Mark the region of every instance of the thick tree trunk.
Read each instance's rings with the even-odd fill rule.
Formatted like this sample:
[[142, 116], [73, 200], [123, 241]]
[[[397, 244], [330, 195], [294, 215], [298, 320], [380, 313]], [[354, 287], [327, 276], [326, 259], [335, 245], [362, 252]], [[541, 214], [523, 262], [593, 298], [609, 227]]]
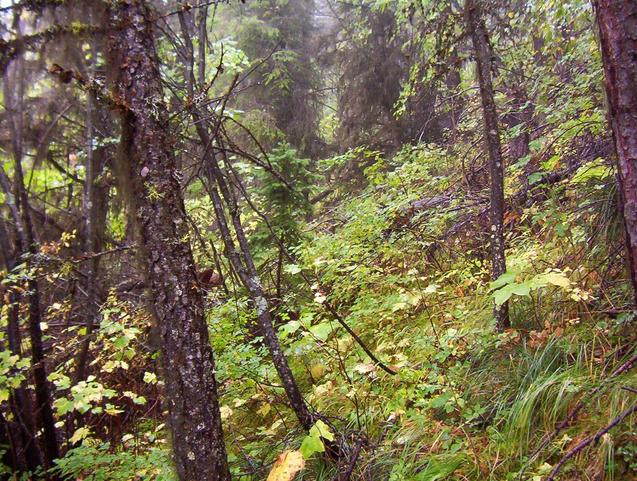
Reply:
[[594, 5], [596, 10], [605, 76], [605, 84], [608, 106], [608, 117], [613, 133], [618, 162], [618, 174], [620, 198], [622, 204], [626, 235], [628, 268], [634, 291], [634, 301], [637, 308], [637, 3], [633, 0], [595, 0]]
[[[503, 228], [504, 206], [504, 170], [497, 111], [494, 98], [494, 91], [491, 72], [493, 55], [480, 6], [480, 0], [467, 0], [465, 4], [465, 16], [467, 29], [472, 41], [476, 62], [483, 112], [485, 142], [489, 155], [490, 178], [491, 182], [490, 197], [490, 244], [491, 248], [492, 280], [496, 279], [506, 271], [504, 232]], [[500, 306], [494, 306], [494, 314], [499, 332], [510, 326], [507, 303]]]
[[164, 103], [150, 14], [143, 1], [116, 2], [109, 13], [110, 28], [109, 45], [111, 54], [110, 67], [115, 96], [120, 104], [122, 129], [121, 154], [124, 162], [128, 162], [131, 197], [129, 201], [130, 214], [134, 217], [140, 240], [140, 248], [152, 297], [152, 306], [161, 336], [161, 357], [174, 456], [179, 478], [184, 481], [225, 481], [230, 479], [222, 430], [213, 357], [209, 341], [201, 291], [198, 285], [193, 257], [188, 240], [187, 218], [175, 167], [174, 143], [169, 134], [170, 128]]

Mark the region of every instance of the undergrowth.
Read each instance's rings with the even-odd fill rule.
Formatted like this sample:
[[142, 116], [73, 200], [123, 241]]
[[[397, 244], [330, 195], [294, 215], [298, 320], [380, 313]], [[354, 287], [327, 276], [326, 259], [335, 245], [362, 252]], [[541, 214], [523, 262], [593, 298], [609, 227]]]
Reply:
[[[541, 480], [571, 447], [604, 426], [634, 401], [635, 373], [611, 377], [612, 371], [635, 354], [631, 315], [623, 311], [629, 296], [624, 285], [613, 280], [622, 277], [616, 216], [608, 215], [614, 207], [614, 194], [607, 167], [601, 161], [582, 167], [575, 175], [549, 188], [537, 187], [541, 200], [529, 202], [518, 210], [508, 226], [508, 272], [499, 282], [490, 284], [483, 238], [474, 224], [440, 242], [446, 232], [473, 212], [452, 199], [445, 207], [425, 211], [396, 227], [406, 205], [426, 192], [429, 197], [445, 194], [455, 181], [439, 162], [442, 151], [433, 145], [405, 149], [393, 159], [379, 160], [367, 173], [371, 185], [355, 199], [332, 207], [303, 229], [294, 264], [288, 260], [284, 269], [287, 282], [302, 287], [287, 294], [276, 311], [279, 335], [310, 406], [341, 434], [345, 456], [361, 443], [351, 479], [433, 481], [447, 479], [492, 480]], [[235, 479], [263, 479], [275, 457], [285, 449], [298, 449], [304, 438], [285, 405], [283, 393], [259, 338], [251, 334], [251, 310], [245, 298], [219, 304], [212, 294], [209, 319], [222, 391], [222, 409]], [[158, 466], [157, 442], [147, 442], [164, 426], [156, 422], [125, 440], [138, 457], [90, 441], [69, 453], [58, 465], [59, 472], [92, 479], [130, 479], [130, 472], [143, 479], [148, 465]], [[635, 424], [630, 419], [569, 462], [560, 479], [635, 479]], [[332, 480], [344, 466], [315, 454], [298, 479]], [[496, 335], [491, 314], [492, 304], [500, 295], [510, 300], [513, 328]], [[375, 365], [326, 308], [327, 301], [395, 375], [390, 375]], [[586, 403], [577, 417], [545, 446], [543, 442], [582, 400]], [[95, 459], [89, 474], [76, 459]], [[163, 473], [153, 479], [171, 479]]]

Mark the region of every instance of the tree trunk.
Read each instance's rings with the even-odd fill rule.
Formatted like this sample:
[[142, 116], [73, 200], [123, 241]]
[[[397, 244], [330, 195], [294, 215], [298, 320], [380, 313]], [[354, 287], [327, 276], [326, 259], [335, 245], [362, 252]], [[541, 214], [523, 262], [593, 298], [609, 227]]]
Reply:
[[[19, 253], [30, 269], [38, 252], [35, 242], [29, 200], [25, 186], [22, 167], [23, 149], [23, 102], [25, 82], [24, 75], [24, 60], [22, 56], [18, 56], [15, 61], [15, 75], [13, 79], [9, 68], [5, 73], [4, 84], [9, 128], [11, 135], [14, 163], [13, 193], [4, 192], [14, 217], [19, 245]], [[36, 400], [35, 417], [43, 433], [44, 461], [45, 467], [50, 468], [54, 466], [54, 459], [59, 458], [59, 450], [52, 407], [52, 401], [47, 378], [41, 327], [41, 312], [38, 280], [31, 274], [27, 282], [28, 321], [31, 349], [31, 358]], [[20, 19], [18, 14], [13, 22], [20, 37]], [[3, 188], [7, 191], [7, 179], [3, 178]]]
[[[32, 471], [36, 470], [42, 463], [42, 458], [37, 441], [31, 398], [25, 386], [17, 386], [10, 395], [9, 404], [18, 433], [14, 436], [8, 434], [16, 440], [11, 445], [18, 465], [23, 466]], [[8, 289], [7, 335], [6, 335], [9, 349], [13, 355], [22, 356], [20, 328], [19, 323], [19, 298], [13, 286], [9, 284]], [[9, 273], [16, 267], [15, 257], [9, 243], [9, 236], [4, 221], [0, 218], [0, 256]]]
[[608, 107], [608, 118], [613, 134], [617, 154], [619, 191], [626, 233], [627, 255], [627, 262], [634, 293], [634, 301], [637, 308], [637, 32], [637, 3], [633, 0], [595, 0], [594, 4], [597, 16], [605, 77], [605, 85]]
[[[226, 232], [222, 234], [226, 250], [233, 253], [229, 256], [233, 268], [241, 280], [256, 308], [258, 322], [267, 347], [291, 406], [301, 425], [307, 430], [311, 428], [314, 421], [301, 393], [281, 347], [275, 330], [267, 299], [249, 249], [247, 238], [240, 219], [240, 214], [236, 199], [231, 191], [215, 157], [210, 156], [206, 159], [207, 165], [206, 170], [209, 183], [216, 182], [229, 210], [231, 220], [240, 248], [243, 264], [239, 259], [232, 238], [226, 224]], [[218, 222], [221, 215], [225, 215], [222, 208], [215, 207]], [[213, 204], [222, 202], [217, 193], [217, 203], [213, 197]]]
[[130, 187], [129, 208], [138, 232], [141, 258], [144, 264], [152, 297], [152, 308], [161, 336], [161, 356], [173, 450], [178, 476], [182, 481], [230, 481], [222, 430], [213, 357], [209, 341], [202, 294], [198, 284], [193, 257], [189, 243], [186, 213], [175, 167], [176, 163], [168, 118], [164, 103], [150, 14], [143, 0], [117, 1], [109, 12], [110, 29], [109, 40], [110, 53], [109, 66], [114, 95], [120, 106], [122, 134], [120, 153], [129, 170]]
[[[31, 343], [32, 369], [33, 373], [37, 406], [36, 411], [36, 416], [43, 431], [45, 461], [45, 465], [48, 469], [54, 466], [54, 460], [59, 457], [59, 450], [52, 407], [52, 400], [47, 379], [44, 351], [42, 338], [40, 297], [38, 281], [31, 273], [27, 282], [28, 291], [27, 295], [30, 343]], [[37, 255], [38, 250], [35, 243], [28, 200], [24, 183], [21, 162], [21, 156], [16, 155], [15, 162], [15, 181], [20, 200], [20, 210], [22, 214], [21, 222], [23, 227], [24, 236], [22, 249], [23, 255], [27, 255], [27, 267], [31, 267], [33, 258]]]
[[[105, 165], [106, 148], [95, 146], [94, 138], [96, 134], [95, 124], [100, 121], [100, 111], [93, 93], [88, 91], [87, 97], [86, 120], [86, 147], [87, 153], [85, 165], [85, 177], [83, 201], [84, 227], [83, 235], [84, 241], [84, 251], [88, 256], [100, 251], [105, 230], [105, 217], [107, 206], [108, 189], [98, 185], [97, 179]], [[100, 256], [95, 256], [86, 262], [85, 304], [83, 314], [86, 319], [86, 333], [81, 343], [76, 359], [76, 368], [74, 376], [74, 384], [86, 379], [90, 345], [99, 313], [99, 306], [102, 300], [98, 294], [98, 287], [97, 278], [100, 261]], [[93, 41], [91, 75], [95, 74], [98, 49]]]
[[[492, 273], [492, 280], [498, 279], [506, 270], [504, 232], [503, 228], [504, 206], [504, 170], [497, 111], [494, 98], [494, 91], [491, 72], [493, 55], [489, 41], [488, 34], [481, 12], [480, 0], [467, 0], [465, 7], [465, 17], [467, 29], [472, 41], [476, 62], [483, 112], [485, 142], [489, 155], [490, 178], [491, 182], [490, 197], [490, 238]], [[507, 303], [500, 306], [494, 306], [497, 329], [501, 331], [510, 326]]]
[[[256, 308], [259, 326], [276, 370], [282, 383], [291, 407], [304, 429], [309, 430], [313, 424], [313, 417], [306, 404], [279, 342], [263, 287], [250, 251], [247, 238], [240, 219], [240, 211], [236, 197], [220, 166], [215, 153], [211, 137], [204, 123], [204, 119], [208, 116], [206, 111], [203, 116], [196, 108], [192, 108], [192, 118], [201, 143], [205, 149], [204, 157], [207, 186], [214, 208], [228, 260], [244, 286]], [[192, 97], [194, 90], [194, 50], [191, 38], [189, 18], [182, 11], [179, 16], [185, 47], [184, 57], [186, 66], [185, 73], [188, 94]], [[230, 218], [239, 246], [238, 252], [230, 230], [224, 209], [224, 202], [228, 209]], [[215, 140], [219, 150], [225, 153], [221, 137], [217, 136]], [[205, 52], [200, 52], [200, 64], [205, 61]]]

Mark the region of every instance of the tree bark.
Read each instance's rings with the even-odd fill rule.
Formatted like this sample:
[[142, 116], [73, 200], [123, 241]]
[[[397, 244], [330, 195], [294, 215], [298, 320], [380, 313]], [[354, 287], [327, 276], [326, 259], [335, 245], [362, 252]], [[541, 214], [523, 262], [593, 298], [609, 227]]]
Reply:
[[[95, 124], [100, 121], [101, 113], [93, 92], [87, 92], [86, 123], [86, 149], [85, 176], [83, 202], [84, 226], [83, 236], [85, 254], [90, 255], [101, 250], [105, 227], [105, 221], [107, 206], [108, 189], [98, 185], [97, 179], [104, 167], [106, 150], [104, 147], [96, 147], [94, 140], [96, 133]], [[84, 314], [86, 318], [86, 333], [81, 343], [76, 359], [76, 369], [74, 375], [74, 384], [86, 379], [89, 356], [89, 351], [94, 329], [99, 317], [99, 306], [102, 300], [98, 294], [97, 276], [101, 257], [96, 255], [86, 263], [85, 299]], [[95, 75], [98, 52], [95, 41], [92, 41], [92, 56], [91, 75]]]
[[633, 0], [594, 0], [594, 6], [596, 11], [605, 77], [605, 86], [608, 108], [608, 119], [612, 129], [617, 156], [619, 190], [625, 228], [627, 251], [627, 263], [633, 288], [635, 308], [637, 305], [637, 32], [637, 3]]
[[128, 205], [140, 239], [140, 255], [145, 268], [152, 297], [152, 308], [161, 336], [161, 357], [174, 456], [178, 476], [183, 481], [225, 481], [230, 480], [222, 429], [213, 356], [209, 341], [202, 294], [198, 284], [192, 252], [188, 240], [188, 223], [178, 180], [168, 117], [164, 103], [150, 13], [143, 0], [116, 1], [109, 12], [109, 66], [114, 95], [118, 99], [122, 129], [121, 150], [122, 160], [127, 163], [131, 192]]
[[[498, 118], [494, 97], [494, 90], [491, 72], [493, 55], [489, 41], [488, 33], [482, 16], [480, 0], [468, 0], [465, 4], [465, 19], [467, 29], [472, 41], [476, 63], [483, 111], [484, 131], [486, 145], [489, 155], [490, 181], [490, 224], [491, 274], [492, 280], [496, 279], [506, 271], [505, 247], [503, 221], [504, 215], [504, 170]], [[494, 305], [494, 313], [497, 329], [501, 331], [510, 327], [510, 323], [507, 303], [500, 306]]]

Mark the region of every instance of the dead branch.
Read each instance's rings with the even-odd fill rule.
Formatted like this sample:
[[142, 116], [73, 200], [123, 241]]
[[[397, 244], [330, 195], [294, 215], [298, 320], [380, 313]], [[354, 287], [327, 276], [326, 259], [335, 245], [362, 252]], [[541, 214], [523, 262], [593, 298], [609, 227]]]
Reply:
[[546, 481], [554, 481], [555, 477], [559, 472], [567, 461], [588, 446], [588, 445], [597, 443], [601, 438], [603, 436], [629, 416], [637, 410], [637, 402], [633, 406], [627, 409], [614, 418], [610, 423], [593, 435], [583, 440], [570, 450], [566, 454], [552, 470]]

